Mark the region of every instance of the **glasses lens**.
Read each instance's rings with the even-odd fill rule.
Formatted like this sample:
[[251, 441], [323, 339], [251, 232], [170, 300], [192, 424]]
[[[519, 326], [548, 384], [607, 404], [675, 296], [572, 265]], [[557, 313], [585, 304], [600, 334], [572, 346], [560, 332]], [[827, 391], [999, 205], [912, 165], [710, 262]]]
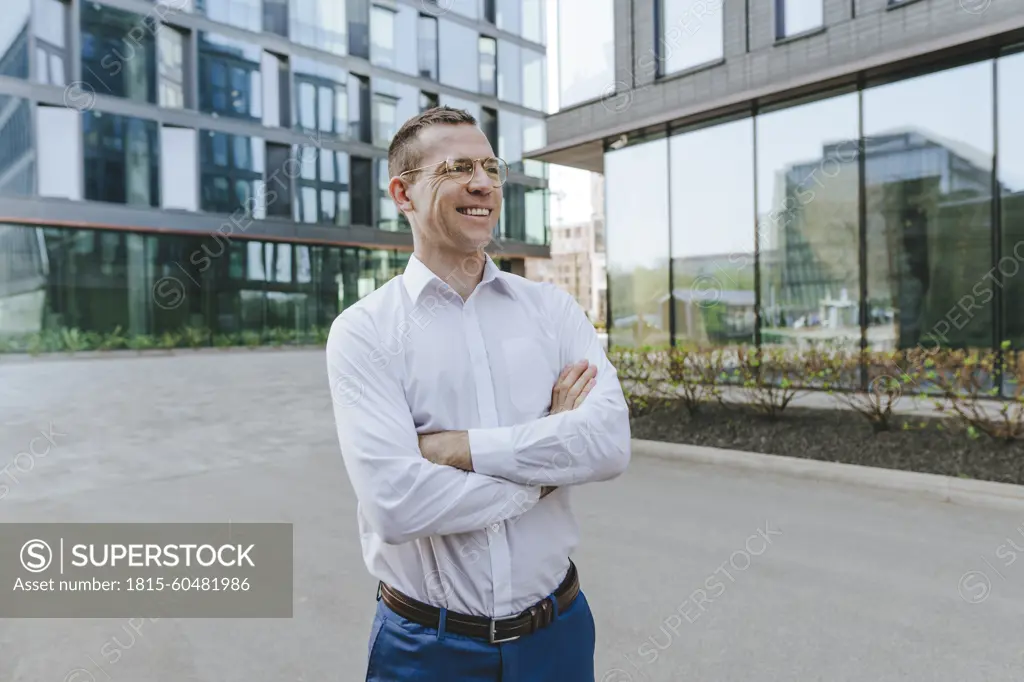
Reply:
[[[468, 183], [473, 176], [476, 163], [471, 159], [450, 159], [447, 165], [448, 177], [462, 184]], [[484, 173], [495, 186], [503, 185], [507, 178], [507, 164], [501, 159], [492, 157], [488, 159], [484, 159], [480, 162]]]

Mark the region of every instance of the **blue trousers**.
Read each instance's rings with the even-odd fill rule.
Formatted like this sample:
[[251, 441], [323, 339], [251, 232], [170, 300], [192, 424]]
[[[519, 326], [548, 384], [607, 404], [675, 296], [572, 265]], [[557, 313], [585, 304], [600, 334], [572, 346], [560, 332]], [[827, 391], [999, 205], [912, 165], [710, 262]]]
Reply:
[[445, 632], [443, 622], [439, 628], [428, 628], [403, 618], [379, 601], [369, 640], [367, 682], [560, 682], [594, 682], [595, 625], [588, 602], [581, 591], [570, 607], [545, 628], [510, 642], [492, 644], [483, 640]]

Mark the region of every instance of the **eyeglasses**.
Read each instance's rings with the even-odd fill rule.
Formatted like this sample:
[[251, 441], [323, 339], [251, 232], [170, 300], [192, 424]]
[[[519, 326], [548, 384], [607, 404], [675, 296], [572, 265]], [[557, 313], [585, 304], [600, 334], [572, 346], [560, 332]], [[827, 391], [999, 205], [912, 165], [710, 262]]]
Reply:
[[398, 176], [401, 177], [407, 174], [444, 164], [444, 171], [447, 177], [460, 184], [468, 184], [474, 176], [476, 171], [476, 164], [480, 164], [482, 170], [492, 183], [493, 187], [500, 187], [506, 182], [508, 174], [508, 165], [503, 159], [496, 157], [487, 157], [479, 159], [457, 158], [449, 158], [444, 161], [418, 168], [405, 171]]

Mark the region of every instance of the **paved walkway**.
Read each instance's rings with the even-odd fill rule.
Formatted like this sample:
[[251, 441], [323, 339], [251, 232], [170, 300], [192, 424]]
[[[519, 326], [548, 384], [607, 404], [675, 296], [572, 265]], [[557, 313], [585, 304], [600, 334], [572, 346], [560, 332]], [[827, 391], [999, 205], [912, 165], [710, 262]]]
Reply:
[[[597, 682], [712, 680], [719, 682], [1018, 682], [1024, 678], [1024, 647], [1019, 636], [1024, 614], [1024, 562], [1007, 565], [1007, 538], [1024, 547], [1024, 520], [1017, 513], [936, 503], [907, 495], [636, 457], [623, 478], [580, 488], [574, 496], [584, 542], [575, 555], [598, 625]], [[374, 585], [362, 564], [355, 521], [355, 501], [338, 455], [321, 352], [239, 353], [130, 359], [23, 363], [0, 367], [0, 469], [51, 423], [62, 436], [0, 500], [0, 521], [283, 521], [295, 524], [295, 618], [241, 621], [162, 619], [146, 626], [114, 664], [100, 652], [114, 641], [128, 643], [128, 620], [0, 620], [0, 680], [7, 682], [348, 682], [359, 679], [374, 602]]]

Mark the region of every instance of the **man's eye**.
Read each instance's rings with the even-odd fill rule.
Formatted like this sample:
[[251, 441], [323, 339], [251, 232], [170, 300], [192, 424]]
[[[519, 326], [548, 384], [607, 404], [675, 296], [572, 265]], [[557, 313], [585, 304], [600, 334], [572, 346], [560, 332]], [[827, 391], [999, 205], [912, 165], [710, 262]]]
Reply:
[[471, 165], [467, 162], [463, 162], [454, 162], [451, 167], [451, 170], [456, 173], [465, 173], [470, 171]]

